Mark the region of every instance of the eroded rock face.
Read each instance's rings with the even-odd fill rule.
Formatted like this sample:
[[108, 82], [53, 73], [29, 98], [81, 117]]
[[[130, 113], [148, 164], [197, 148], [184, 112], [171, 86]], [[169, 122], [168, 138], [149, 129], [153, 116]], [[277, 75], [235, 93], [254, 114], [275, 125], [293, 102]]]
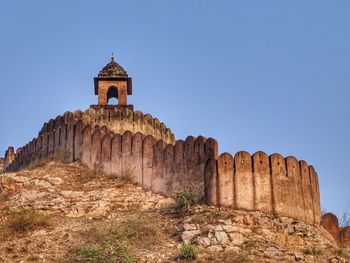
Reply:
[[316, 260], [321, 260], [320, 262], [328, 262], [328, 257], [335, 262], [343, 262], [341, 257], [328, 255], [326, 261], [321, 261], [325, 258], [324, 254], [322, 257], [317, 253], [322, 253], [330, 247], [337, 247], [332, 238], [328, 239], [323, 235], [323, 229], [318, 225], [309, 225], [305, 224], [301, 221], [286, 217], [277, 218], [271, 215], [260, 212], [255, 212], [237, 211], [225, 212], [216, 208], [197, 208], [200, 212], [187, 217], [183, 225], [183, 231], [181, 236], [184, 243], [194, 243], [202, 249], [205, 249], [214, 253], [233, 253], [248, 255], [255, 255], [254, 262], [313, 262]]
[[[77, 163], [67, 164], [52, 162], [45, 166], [31, 171], [27, 170], [15, 173], [5, 173], [0, 176], [0, 226], [9, 221], [5, 211], [9, 210], [34, 209], [59, 218], [63, 220], [52, 228], [35, 231], [27, 237], [5, 242], [0, 244], [0, 262], [12, 262], [15, 257], [24, 259], [27, 253], [23, 248], [30, 246], [29, 250], [34, 251], [43, 262], [55, 262], [73, 247], [65, 247], [65, 243], [73, 244], [79, 240], [79, 229], [84, 228], [86, 224], [117, 219], [121, 220], [131, 213], [138, 215], [142, 213], [151, 214], [152, 219], [163, 222], [162, 231], [168, 235], [165, 242], [157, 250], [144, 252], [140, 257], [149, 259], [141, 262], [171, 262], [176, 261], [179, 249], [183, 243], [193, 243], [200, 248], [199, 262], [230, 262], [225, 259], [225, 255], [229, 258], [237, 258], [241, 263], [248, 259], [252, 262], [346, 262], [345, 255], [337, 252], [339, 249], [332, 238], [327, 239], [324, 229], [318, 225], [309, 225], [297, 220], [286, 217], [277, 217], [271, 214], [260, 212], [251, 212], [205, 206], [197, 206], [192, 208], [189, 214], [179, 214], [170, 208], [174, 203], [173, 199], [144, 190], [126, 180], [122, 180], [89, 170]], [[348, 229], [344, 229], [342, 236], [344, 240], [348, 238]], [[162, 213], [164, 207], [168, 211]], [[8, 254], [8, 248], [13, 251]]]
[[[8, 201], [11, 205], [10, 209], [15, 209], [18, 207], [35, 209], [48, 211], [51, 213], [62, 213], [66, 216], [71, 217], [89, 216], [96, 217], [104, 216], [113, 210], [127, 210], [131, 209], [146, 210], [163, 206], [173, 202], [173, 200], [150, 192], [146, 192], [141, 189], [127, 182], [123, 182], [112, 177], [108, 177], [86, 169], [77, 163], [66, 165], [53, 162], [43, 169], [4, 174], [0, 177], [1, 193], [7, 197]], [[0, 205], [6, 205], [6, 203], [1, 203]]]

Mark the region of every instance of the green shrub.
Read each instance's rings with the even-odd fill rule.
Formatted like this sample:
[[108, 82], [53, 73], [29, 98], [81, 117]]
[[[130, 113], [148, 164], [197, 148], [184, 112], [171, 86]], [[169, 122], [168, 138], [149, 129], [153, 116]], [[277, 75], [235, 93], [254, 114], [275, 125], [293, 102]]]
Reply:
[[179, 258], [182, 259], [195, 259], [197, 255], [197, 247], [195, 245], [191, 244], [182, 244], [180, 248], [180, 253]]
[[194, 191], [192, 187], [187, 187], [182, 191], [176, 192], [175, 195], [176, 206], [179, 211], [179, 212], [186, 213], [190, 211], [190, 207], [195, 204], [195, 195]]

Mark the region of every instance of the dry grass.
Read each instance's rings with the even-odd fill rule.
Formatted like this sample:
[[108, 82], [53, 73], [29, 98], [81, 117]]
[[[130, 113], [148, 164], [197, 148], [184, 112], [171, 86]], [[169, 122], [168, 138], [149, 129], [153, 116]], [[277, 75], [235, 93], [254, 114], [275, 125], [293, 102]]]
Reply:
[[132, 215], [123, 222], [119, 223], [112, 221], [100, 222], [88, 230], [81, 233], [82, 237], [86, 241], [73, 249], [67, 256], [68, 260], [64, 262], [134, 262], [136, 257], [136, 252], [142, 249], [150, 249], [161, 244], [161, 234], [159, 225], [159, 221], [155, 220], [148, 216], [137, 214], [139, 215]]
[[32, 170], [46, 166], [46, 165], [52, 161], [52, 159], [50, 158], [43, 158], [45, 159], [40, 159], [33, 161], [26, 167], [25, 167], [26, 169], [31, 171]]
[[29, 232], [40, 229], [50, 227], [52, 223], [50, 217], [34, 210], [19, 210], [21, 211], [11, 212], [6, 214], [7, 219], [5, 223], [1, 228], [0, 240], [4, 240], [17, 235], [23, 235]]
[[192, 216], [190, 220], [191, 223], [196, 224], [214, 224], [219, 222], [219, 220], [226, 220], [233, 219], [234, 217], [234, 215], [230, 213], [222, 211], [216, 210], [207, 210], [200, 213], [197, 213]]

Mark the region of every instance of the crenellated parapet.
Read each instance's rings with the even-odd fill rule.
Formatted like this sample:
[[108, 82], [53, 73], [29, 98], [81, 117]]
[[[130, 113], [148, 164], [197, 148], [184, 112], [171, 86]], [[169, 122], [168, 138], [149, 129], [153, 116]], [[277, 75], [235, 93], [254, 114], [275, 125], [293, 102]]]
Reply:
[[9, 167], [8, 171], [16, 171], [26, 167], [35, 161], [48, 158], [64, 158], [69, 161], [80, 161], [92, 169], [98, 168], [108, 175], [122, 177], [126, 174], [132, 174], [132, 180], [146, 189], [169, 196], [173, 195], [174, 191], [179, 191], [185, 187], [192, 186], [198, 194], [198, 201], [205, 200], [204, 182], [203, 178], [206, 161], [211, 158], [217, 159], [217, 142], [213, 139], [207, 139], [201, 136], [196, 138], [192, 136], [187, 137], [185, 141], [179, 140], [174, 143], [167, 143], [153, 136], [138, 132], [134, 133], [128, 130], [122, 133], [115, 133], [110, 127], [86, 124], [82, 118], [78, 118], [72, 113], [67, 113], [63, 116], [49, 121], [44, 127], [36, 138], [21, 148], [13, 163]]
[[97, 110], [90, 108], [84, 112], [78, 110], [73, 113], [67, 111], [63, 116], [59, 116], [54, 119], [52, 119], [42, 127], [40, 134], [47, 131], [52, 128], [60, 127], [64, 124], [68, 124], [69, 119], [71, 118], [75, 121], [82, 120], [84, 126], [88, 124], [101, 127], [105, 126], [115, 133], [123, 134], [126, 131], [130, 131], [134, 133], [140, 132], [145, 135], [151, 135], [157, 139], [162, 140], [166, 143], [175, 143], [175, 139], [174, 135], [169, 128], [157, 118], [153, 118], [151, 114], [145, 114], [140, 111], [133, 111], [128, 108], [101, 108]]
[[[8, 168], [15, 159], [16, 158], [16, 154], [14, 150], [14, 147], [10, 146], [5, 152], [5, 154], [3, 160], [2, 168], [3, 170], [7, 170]], [[1, 168], [0, 170], [1, 172]]]
[[334, 240], [341, 245], [346, 247], [350, 247], [350, 226], [340, 227], [338, 217], [331, 213], [327, 213], [322, 216], [321, 222], [321, 226], [330, 233]]
[[269, 156], [263, 152], [258, 152], [252, 155], [247, 152], [238, 152], [233, 156], [228, 153], [224, 153], [218, 156], [218, 142], [212, 138], [188, 136], [185, 140], [175, 140], [170, 130], [149, 115], [127, 110], [123, 112], [104, 110], [95, 111], [90, 109], [85, 112], [77, 111], [73, 113], [68, 112], [45, 124], [37, 137], [18, 150], [13, 161], [8, 167], [7, 171], [16, 171], [25, 167], [38, 160], [50, 158], [63, 158], [69, 161], [80, 161], [92, 169], [99, 169], [108, 175], [119, 177], [128, 176], [134, 182], [146, 189], [169, 196], [190, 186], [194, 189], [197, 195], [197, 201], [212, 205], [252, 211], [257, 211], [295, 218], [311, 224], [320, 224], [320, 195], [317, 175], [313, 167], [309, 165], [304, 161], [299, 161], [294, 157], [285, 158], [278, 154], [273, 154]]
[[248, 152], [237, 152], [234, 157], [228, 153], [221, 154], [217, 160], [211, 159], [207, 161], [205, 171], [205, 177], [207, 188], [208, 204], [247, 210], [252, 211], [256, 210], [299, 219], [309, 223], [320, 223], [320, 194], [317, 174], [312, 166], [310, 166], [304, 161], [299, 161], [294, 157], [283, 158], [280, 154], [273, 154], [269, 156], [263, 152], [257, 152], [251, 156]]

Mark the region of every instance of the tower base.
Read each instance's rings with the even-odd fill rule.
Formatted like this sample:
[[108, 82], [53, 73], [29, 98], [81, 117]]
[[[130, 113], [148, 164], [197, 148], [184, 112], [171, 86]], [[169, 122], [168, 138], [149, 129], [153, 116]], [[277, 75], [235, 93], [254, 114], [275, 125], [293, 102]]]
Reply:
[[98, 110], [103, 108], [104, 109], [119, 109], [123, 110], [126, 109], [126, 108], [131, 110], [132, 111], [134, 110], [133, 105], [90, 105], [90, 109], [91, 108], [95, 110]]

